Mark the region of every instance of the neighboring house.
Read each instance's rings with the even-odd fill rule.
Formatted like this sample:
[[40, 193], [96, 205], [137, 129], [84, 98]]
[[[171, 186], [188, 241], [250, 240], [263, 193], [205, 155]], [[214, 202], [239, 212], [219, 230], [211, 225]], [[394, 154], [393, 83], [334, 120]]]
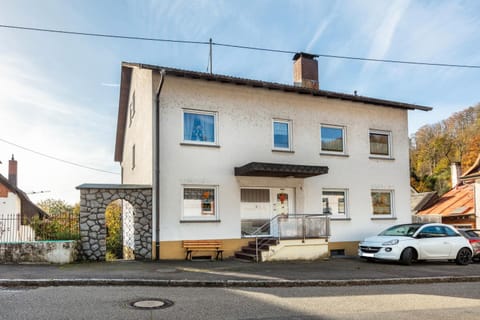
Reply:
[[43, 216], [47, 215], [44, 211], [31, 202], [27, 195], [17, 187], [17, 163], [12, 154], [12, 158], [9, 162], [9, 166], [8, 179], [0, 174], [0, 241], [20, 241], [33, 240], [34, 235], [28, 226], [23, 225], [27, 220], [37, 216]]
[[227, 248], [239, 249], [254, 230], [278, 215], [327, 214], [331, 217], [329, 250], [336, 253], [356, 254], [358, 241], [393, 224], [410, 222], [408, 110], [429, 111], [429, 107], [319, 90], [317, 56], [301, 53], [294, 56], [294, 86], [135, 63], [123, 63], [122, 67], [115, 158], [122, 166], [122, 183], [153, 185], [153, 247], [159, 245], [160, 259], [184, 258], [181, 241], [187, 239], [221, 239]]
[[429, 207], [438, 201], [439, 198], [438, 193], [434, 191], [430, 192], [424, 192], [420, 193], [417, 191], [412, 187], [411, 188], [411, 211], [412, 215], [415, 215], [420, 211], [424, 209]]
[[441, 217], [441, 222], [452, 225], [458, 228], [476, 228], [480, 226], [479, 221], [479, 214], [477, 208], [479, 208], [479, 199], [480, 187], [479, 183], [480, 171], [480, 155], [475, 164], [462, 175], [460, 175], [460, 167], [458, 163], [454, 163], [451, 167], [452, 175], [452, 189], [443, 195], [433, 204], [425, 209], [421, 210], [417, 213], [418, 219], [423, 219], [433, 215]]

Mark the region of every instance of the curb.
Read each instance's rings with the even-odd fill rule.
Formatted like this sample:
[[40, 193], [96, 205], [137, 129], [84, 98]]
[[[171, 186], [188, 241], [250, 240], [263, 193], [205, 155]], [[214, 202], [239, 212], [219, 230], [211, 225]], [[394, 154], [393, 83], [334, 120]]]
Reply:
[[480, 276], [445, 276], [441, 277], [398, 278], [372, 279], [334, 280], [206, 280], [177, 280], [113, 279], [39, 279], [0, 279], [0, 288], [31, 287], [80, 286], [143, 286], [166, 287], [212, 287], [221, 288], [252, 287], [329, 287], [352, 286], [386, 285], [403, 284], [421, 284], [440, 283], [463, 282], [480, 282]]

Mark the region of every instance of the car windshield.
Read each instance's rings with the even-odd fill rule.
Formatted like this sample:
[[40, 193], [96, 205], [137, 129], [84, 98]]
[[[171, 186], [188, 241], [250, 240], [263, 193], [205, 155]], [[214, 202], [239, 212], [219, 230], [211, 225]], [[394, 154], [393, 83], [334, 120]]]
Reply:
[[405, 236], [412, 237], [413, 235], [421, 226], [420, 224], [407, 224], [403, 225], [397, 225], [389, 228], [380, 233], [379, 236]]

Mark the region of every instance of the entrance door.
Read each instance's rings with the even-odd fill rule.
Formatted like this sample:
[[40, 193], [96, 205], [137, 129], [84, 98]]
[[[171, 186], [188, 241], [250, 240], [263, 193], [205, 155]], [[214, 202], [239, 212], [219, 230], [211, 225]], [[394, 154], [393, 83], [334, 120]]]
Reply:
[[292, 188], [273, 188], [269, 190], [271, 194], [270, 199], [272, 210], [271, 219], [277, 215], [287, 216], [289, 214], [295, 214], [294, 191]]
[[265, 236], [272, 235], [270, 223], [271, 219], [277, 215], [286, 215], [295, 213], [294, 188], [241, 188], [241, 202], [240, 206], [241, 220], [241, 232], [244, 237], [259, 235]]

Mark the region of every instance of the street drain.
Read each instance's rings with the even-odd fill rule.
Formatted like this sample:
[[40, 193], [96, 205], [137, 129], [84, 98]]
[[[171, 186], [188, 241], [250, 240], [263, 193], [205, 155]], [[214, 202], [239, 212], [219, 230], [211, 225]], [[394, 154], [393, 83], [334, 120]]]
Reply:
[[148, 310], [161, 309], [169, 307], [173, 305], [173, 302], [169, 300], [165, 299], [158, 299], [154, 298], [156, 299], [143, 299], [135, 301], [129, 303], [130, 306], [136, 309]]

